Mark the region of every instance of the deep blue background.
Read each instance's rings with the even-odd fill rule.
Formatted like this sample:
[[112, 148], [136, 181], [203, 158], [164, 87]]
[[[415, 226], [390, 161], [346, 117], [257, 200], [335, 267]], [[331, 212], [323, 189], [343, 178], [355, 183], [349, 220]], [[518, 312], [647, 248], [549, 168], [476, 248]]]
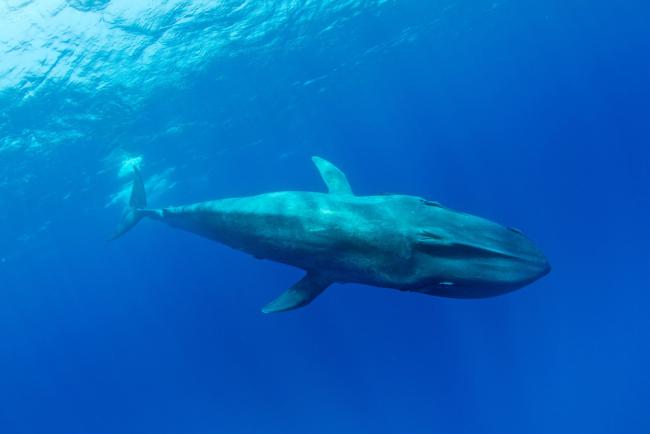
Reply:
[[[5, 163], [29, 170], [29, 182], [5, 183], [0, 274], [0, 432], [5, 433], [412, 433], [650, 433], [650, 318], [649, 314], [650, 54], [649, 6], [641, 2], [573, 1], [563, 2], [457, 2], [444, 13], [421, 2], [390, 4], [380, 13], [358, 14], [325, 42], [306, 29], [302, 46], [222, 60], [197, 72], [182, 89], [161, 90], [144, 105], [131, 125], [103, 124], [102, 139], [115, 134], [118, 144], [89, 137], [73, 148], [61, 147], [42, 158], [8, 155]], [[554, 266], [552, 274], [519, 292], [487, 300], [450, 300], [356, 285], [335, 285], [304, 310], [264, 316], [259, 309], [298, 279], [301, 271], [259, 260], [147, 220], [118, 242], [104, 242], [119, 219], [119, 207], [105, 207], [107, 197], [125, 186], [111, 157], [117, 151], [143, 156], [142, 171], [148, 177], [170, 168], [173, 187], [151, 194], [156, 206], [284, 189], [324, 190], [309, 157], [318, 153], [344, 169], [356, 193], [404, 192], [419, 195], [523, 229], [546, 253]], [[185, 128], [150, 140], [138, 139], [165, 128], [171, 120]], [[16, 128], [37, 120], [13, 113]], [[227, 117], [225, 124], [207, 128], [199, 126]]]

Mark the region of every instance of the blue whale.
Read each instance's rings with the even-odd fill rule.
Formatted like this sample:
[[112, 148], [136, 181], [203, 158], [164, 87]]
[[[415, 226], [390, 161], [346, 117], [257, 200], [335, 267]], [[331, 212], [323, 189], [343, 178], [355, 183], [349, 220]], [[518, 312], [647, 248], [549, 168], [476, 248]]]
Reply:
[[543, 253], [518, 230], [502, 226], [487, 219], [450, 209], [436, 202], [413, 196], [392, 194], [388, 195], [360, 196], [354, 194], [344, 173], [328, 161], [318, 157], [312, 157], [328, 189], [328, 193], [294, 191], [274, 192], [248, 197], [220, 199], [181, 206], [156, 209], [148, 208], [144, 185], [139, 171], [135, 169], [129, 206], [113, 239], [121, 236], [146, 216], [224, 244], [262, 259], [267, 259], [301, 268], [307, 272], [303, 278], [262, 309], [264, 313], [286, 311], [307, 305], [333, 283], [357, 283], [453, 298], [483, 298], [510, 292], [533, 282], [550, 272], [550, 265]]

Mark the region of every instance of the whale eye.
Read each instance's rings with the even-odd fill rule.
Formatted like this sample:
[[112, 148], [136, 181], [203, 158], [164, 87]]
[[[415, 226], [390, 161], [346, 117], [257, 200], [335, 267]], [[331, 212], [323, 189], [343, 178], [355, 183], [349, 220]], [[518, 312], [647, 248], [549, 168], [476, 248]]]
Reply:
[[445, 239], [444, 235], [438, 232], [436, 232], [436, 229], [426, 230], [427, 229], [420, 231], [420, 237], [424, 240], [434, 240], [441, 241]]
[[435, 201], [425, 200], [427, 199], [421, 199], [421, 203], [427, 206], [429, 206], [441, 208], [443, 207], [439, 202]]
[[512, 227], [508, 227], [508, 231], [509, 230], [518, 234], [523, 235], [524, 235], [522, 231], [516, 228]]

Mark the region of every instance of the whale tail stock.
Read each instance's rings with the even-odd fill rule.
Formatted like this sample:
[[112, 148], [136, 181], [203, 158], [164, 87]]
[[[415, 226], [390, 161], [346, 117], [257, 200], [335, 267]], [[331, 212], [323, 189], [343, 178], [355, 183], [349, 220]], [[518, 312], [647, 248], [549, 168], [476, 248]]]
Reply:
[[145, 188], [142, 178], [138, 169], [134, 167], [133, 170], [133, 180], [129, 202], [129, 206], [125, 211], [122, 220], [115, 233], [111, 236], [109, 240], [114, 240], [122, 236], [137, 224], [146, 214], [144, 211], [147, 205], [147, 200]]

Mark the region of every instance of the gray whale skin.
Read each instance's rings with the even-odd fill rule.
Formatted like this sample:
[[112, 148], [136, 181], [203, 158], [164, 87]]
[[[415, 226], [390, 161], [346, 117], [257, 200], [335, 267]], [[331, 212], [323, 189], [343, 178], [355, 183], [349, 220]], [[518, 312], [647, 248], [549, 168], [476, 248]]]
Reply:
[[139, 171], [134, 168], [134, 178], [129, 206], [113, 239], [123, 235], [145, 216], [227, 245], [262, 259], [268, 259], [297, 267], [307, 271], [303, 278], [262, 309], [265, 313], [286, 311], [307, 305], [333, 283], [357, 283], [453, 298], [479, 298], [495, 296], [523, 287], [548, 273], [551, 267], [544, 255], [518, 230], [505, 227], [483, 218], [450, 209], [432, 201], [409, 195], [355, 196], [343, 172], [329, 162], [319, 157], [312, 157], [328, 189], [329, 193], [287, 191], [266, 193], [256, 196], [216, 200], [181, 206], [158, 209], [147, 208], [145, 189]]

